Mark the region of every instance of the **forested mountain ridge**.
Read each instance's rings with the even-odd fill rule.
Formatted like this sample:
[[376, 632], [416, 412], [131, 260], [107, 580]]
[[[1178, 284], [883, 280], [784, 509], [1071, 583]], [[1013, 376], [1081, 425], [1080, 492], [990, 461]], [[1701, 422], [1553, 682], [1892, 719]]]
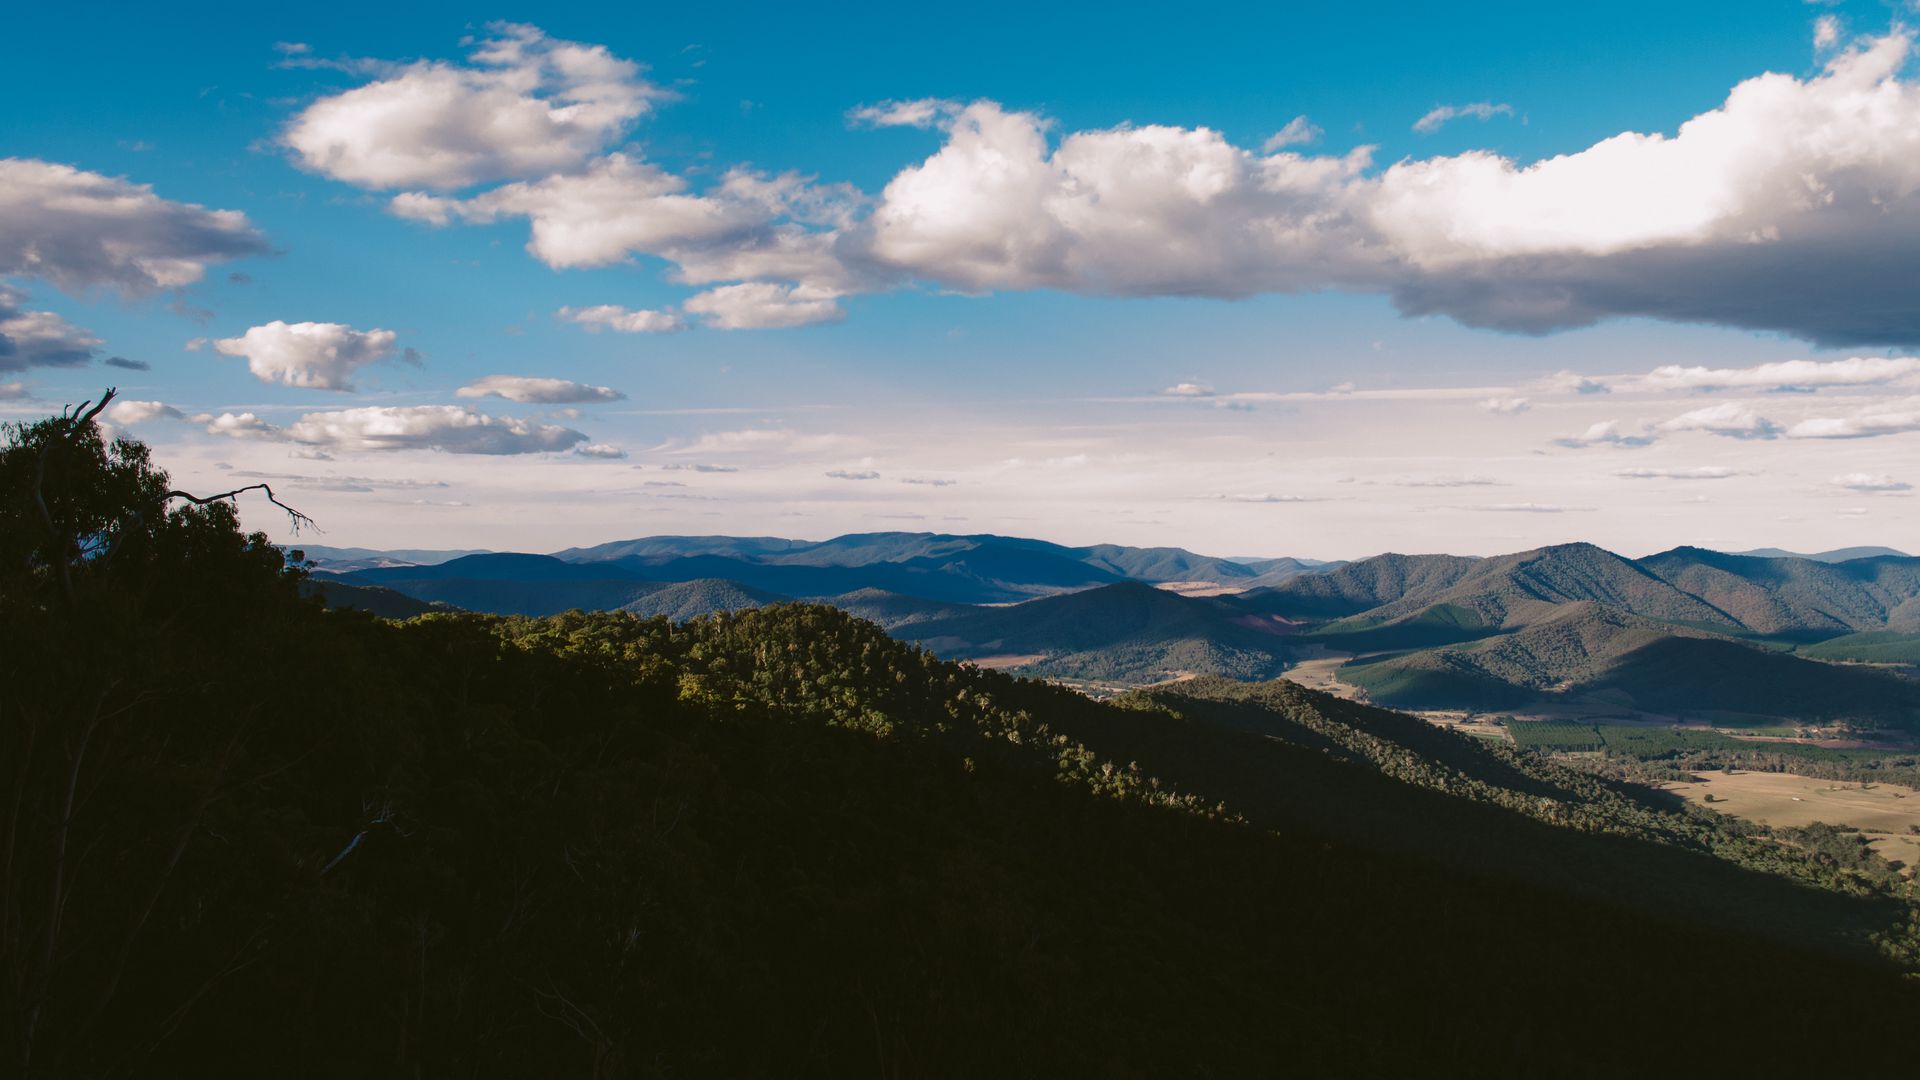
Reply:
[[[1814, 647], [1827, 638], [1858, 633], [1920, 634], [1920, 559], [1877, 554], [1838, 562], [1742, 556], [1682, 547], [1634, 561], [1582, 542], [1487, 558], [1393, 554], [1310, 568], [1296, 560], [1220, 560], [1173, 548], [1071, 547], [1012, 537], [876, 532], [813, 543], [762, 537], [654, 537], [550, 555], [477, 554], [429, 566], [388, 566], [320, 577], [341, 583], [388, 587], [420, 600], [495, 613], [542, 615], [578, 608], [692, 615], [797, 597], [841, 605], [950, 657], [987, 659], [1035, 675], [1131, 686], [1198, 674], [1262, 679], [1327, 650], [1354, 656], [1345, 678], [1386, 704], [1506, 708], [1600, 693], [1633, 709], [1804, 718], [1836, 716], [1878, 727], [1920, 727], [1910, 696], [1870, 670], [1808, 667], [1778, 647], [1800, 647], [1808, 660], [1870, 662], [1920, 649], [1920, 637], [1859, 655]], [[1146, 596], [1142, 582], [1177, 587], [1216, 582], [1225, 595]], [[1743, 675], [1722, 678], [1689, 662]]]
[[[1107, 703], [933, 657], [831, 608], [789, 604], [675, 623], [608, 612], [533, 619], [447, 613], [388, 623], [300, 598], [301, 573], [259, 535], [242, 535], [229, 500], [185, 501], [132, 442], [105, 446], [86, 422], [58, 421], [10, 434], [0, 460], [0, 645], [33, 679], [0, 700], [7, 783], [0, 1043], [14, 1075], [179, 1074], [758, 1075], [1236, 1075], [1449, 1072], [1611, 1075], [1652, 1055], [1679, 1055], [1793, 1001], [1766, 1041], [1720, 1040], [1714, 1061], [1833, 1067], [1872, 1064], [1884, 1045], [1833, 1033], [1897, 1028], [1916, 1003], [1869, 938], [1904, 948], [1905, 902], [1882, 877], [1824, 865], [1762, 835], [1374, 711], [1284, 686], [1197, 685]], [[1637, 867], [1679, 899], [1597, 895], [1590, 881]], [[1646, 1008], [1649, 980], [1671, 968], [1685, 1008]], [[1498, 1032], [1446, 1002], [1499, 1003]]]

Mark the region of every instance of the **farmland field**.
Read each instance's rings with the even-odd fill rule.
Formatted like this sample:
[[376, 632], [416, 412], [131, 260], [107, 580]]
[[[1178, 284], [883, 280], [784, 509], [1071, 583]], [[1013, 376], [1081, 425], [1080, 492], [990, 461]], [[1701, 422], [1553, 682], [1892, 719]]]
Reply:
[[[1892, 784], [1872, 784], [1805, 777], [1787, 773], [1737, 771], [1733, 773], [1705, 772], [1698, 774], [1698, 783], [1669, 783], [1662, 787], [1713, 810], [1775, 826], [1800, 827], [1818, 822], [1855, 828], [1870, 838], [1873, 848], [1886, 858], [1906, 864], [1909, 873], [1920, 864], [1920, 835], [1910, 830], [1920, 823], [1920, 791]], [[1715, 801], [1705, 802], [1710, 793]]]

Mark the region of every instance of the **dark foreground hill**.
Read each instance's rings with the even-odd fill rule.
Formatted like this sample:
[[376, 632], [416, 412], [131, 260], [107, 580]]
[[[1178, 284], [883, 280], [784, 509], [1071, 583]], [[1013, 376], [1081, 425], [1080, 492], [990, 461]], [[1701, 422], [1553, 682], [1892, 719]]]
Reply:
[[[674, 623], [616, 613], [536, 619], [438, 613], [397, 625], [303, 600], [277, 549], [239, 533], [229, 505], [181, 506], [131, 443], [109, 453], [86, 425], [51, 423], [17, 435], [0, 455], [0, 647], [30, 678], [0, 699], [6, 798], [0, 1038], [11, 1075], [923, 1076], [1614, 1075], [1658, 1061], [1827, 1073], [1909, 1058], [1899, 1039], [1917, 1004], [1895, 961], [1913, 962], [1908, 909], [1882, 868], [1831, 864], [1746, 826], [1538, 760], [1288, 686], [1199, 683], [1106, 703], [936, 659], [834, 609], [791, 604]], [[53, 528], [34, 520], [43, 475]]]

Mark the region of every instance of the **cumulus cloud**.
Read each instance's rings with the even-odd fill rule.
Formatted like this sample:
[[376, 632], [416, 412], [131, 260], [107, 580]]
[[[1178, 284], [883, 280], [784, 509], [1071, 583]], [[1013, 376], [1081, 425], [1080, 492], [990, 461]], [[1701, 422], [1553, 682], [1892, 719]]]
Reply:
[[1575, 449], [1605, 446], [1628, 448], [1649, 446], [1655, 441], [1650, 435], [1629, 435], [1622, 432], [1617, 421], [1603, 421], [1594, 423], [1581, 434], [1553, 439], [1556, 445]]
[[1851, 491], [1867, 493], [1899, 493], [1912, 491], [1913, 487], [1911, 483], [1896, 480], [1884, 474], [1852, 473], [1833, 477], [1832, 484]]
[[811, 228], [819, 222], [845, 222], [852, 199], [840, 189], [821, 189], [795, 174], [767, 177], [735, 169], [705, 192], [693, 192], [685, 179], [627, 153], [612, 153], [596, 160], [582, 172], [504, 185], [464, 200], [411, 192], [392, 199], [395, 214], [434, 225], [490, 222], [521, 216], [530, 222], [529, 253], [554, 269], [612, 266], [638, 255], [656, 255], [674, 264], [674, 277], [693, 285], [757, 278], [751, 287], [763, 293], [783, 289], [825, 303], [831, 295], [872, 287], [872, 273], [857, 268], [860, 258], [840, 255], [836, 231]]
[[1683, 468], [1638, 468], [1619, 470], [1614, 475], [1625, 478], [1636, 479], [1711, 480], [1727, 479], [1740, 475], [1739, 471], [1724, 467], [1704, 466]]
[[122, 356], [112, 356], [102, 361], [105, 366], [134, 371], [147, 371], [151, 369], [151, 365], [146, 361], [130, 359]]
[[[101, 342], [86, 331], [73, 325], [54, 312], [25, 310], [26, 293], [0, 283], [0, 372], [13, 372], [35, 367], [68, 367], [81, 365], [90, 361]], [[7, 242], [0, 236], [0, 246]]]
[[1541, 333], [1628, 314], [1783, 330], [1827, 344], [1920, 340], [1920, 314], [1898, 284], [1920, 270], [1920, 89], [1898, 78], [1912, 42], [1902, 30], [1842, 54], [1818, 77], [1762, 75], [1738, 85], [1720, 108], [1693, 118], [1674, 135], [1625, 133], [1578, 152], [1525, 165], [1485, 152], [1403, 161], [1373, 175], [1366, 157], [1254, 156], [1210, 130], [1146, 126], [1071, 133], [1050, 148], [1042, 118], [976, 102], [957, 117], [940, 152], [892, 180], [871, 214], [872, 253], [907, 272], [974, 289], [1055, 287], [1095, 293], [1235, 295], [1333, 286], [1387, 291], [1406, 314], [1446, 313], [1470, 324]]
[[1791, 425], [1786, 431], [1788, 438], [1837, 439], [1866, 438], [1920, 431], [1920, 399], [1909, 400], [1870, 407], [1847, 416], [1810, 418]]
[[658, 333], [678, 331], [685, 328], [684, 320], [677, 314], [664, 310], [629, 309], [614, 305], [596, 305], [583, 308], [561, 307], [557, 313], [558, 317], [583, 326], [592, 332], [603, 328], [623, 333]]
[[496, 23], [489, 27], [492, 36], [476, 45], [466, 64], [423, 62], [400, 67], [383, 78], [312, 103], [287, 125], [280, 137], [303, 167], [362, 187], [384, 189], [415, 186], [448, 189], [575, 168], [621, 136], [664, 92], [641, 77], [638, 65], [613, 55], [604, 47], [552, 39], [530, 26]]
[[460, 388], [456, 394], [464, 398], [495, 397], [523, 403], [556, 404], [625, 400], [626, 395], [614, 389], [555, 378], [497, 375], [490, 375]]
[[769, 282], [749, 282], [717, 287], [689, 298], [683, 305], [686, 310], [702, 317], [705, 324], [718, 329], [762, 329], [794, 327], [836, 321], [845, 317], [834, 296], [811, 294], [804, 288]]
[[185, 415], [178, 409], [158, 401], [122, 400], [113, 404], [108, 410], [107, 415], [115, 423], [127, 426], [156, 419], [185, 420]]
[[626, 451], [614, 445], [605, 443], [594, 443], [577, 447], [574, 452], [580, 456], [601, 459], [623, 459], [627, 457]]
[[912, 485], [939, 487], [954, 486], [958, 481], [945, 478], [928, 478], [911, 477], [899, 479], [900, 483]]
[[661, 466], [662, 469], [672, 471], [689, 471], [701, 473], [733, 473], [739, 471], [737, 467], [719, 464], [705, 463], [671, 463]]
[[1433, 133], [1452, 120], [1460, 118], [1487, 120], [1495, 116], [1513, 116], [1514, 110], [1510, 104], [1488, 102], [1484, 101], [1462, 105], [1438, 105], [1419, 118], [1412, 126], [1413, 131], [1424, 134]]
[[395, 197], [390, 208], [402, 217], [442, 226], [456, 220], [484, 224], [512, 217], [526, 217], [532, 225], [528, 251], [555, 269], [615, 265], [636, 253], [663, 254], [677, 247], [739, 237], [768, 220], [765, 208], [744, 200], [688, 193], [685, 179], [623, 152], [596, 159], [586, 171], [507, 184], [464, 200], [410, 192]]
[[859, 481], [878, 479], [881, 474], [875, 471], [867, 470], [832, 470], [825, 473], [827, 477], [837, 479]]
[[1499, 415], [1516, 415], [1527, 410], [1530, 406], [1529, 398], [1513, 396], [1496, 396], [1480, 401], [1478, 406], [1486, 411]]
[[1703, 366], [1666, 365], [1630, 381], [1635, 389], [1671, 391], [1755, 390], [1773, 392], [1810, 392], [1825, 388], [1877, 386], [1920, 376], [1920, 358], [1855, 358], [1829, 361], [1799, 360], [1767, 363], [1745, 368], [1710, 369]]
[[357, 368], [391, 358], [397, 335], [392, 331], [379, 329], [360, 331], [343, 324], [310, 322], [292, 323], [278, 320], [251, 328], [238, 337], [215, 340], [212, 345], [223, 355], [246, 358], [250, 371], [262, 382], [317, 389], [353, 390], [350, 376]]
[[899, 171], [874, 198], [793, 175], [768, 177], [735, 170], [704, 191], [629, 152], [591, 156], [462, 200], [415, 190], [394, 199], [394, 211], [433, 224], [527, 217], [533, 255], [555, 267], [605, 266], [645, 254], [667, 259], [677, 281], [714, 288], [694, 299], [716, 326], [789, 326], [839, 317], [838, 298], [919, 281], [969, 292], [1052, 288], [1086, 294], [1236, 297], [1331, 288], [1388, 294], [1405, 315], [1444, 314], [1470, 325], [1539, 334], [1619, 317], [1647, 317], [1786, 332], [1823, 345], [1920, 343], [1920, 311], [1905, 284], [1920, 275], [1920, 83], [1902, 78], [1914, 39], [1899, 29], [1837, 50], [1816, 75], [1761, 74], [1735, 85], [1722, 104], [1665, 133], [1624, 132], [1582, 149], [1527, 163], [1481, 150], [1374, 165], [1369, 148], [1339, 155], [1239, 148], [1214, 129], [1143, 125], [1060, 133], [1047, 117], [985, 101], [891, 103], [855, 113], [866, 123], [928, 123], [943, 134], [934, 154]]
[[1312, 123], [1306, 115], [1298, 115], [1286, 124], [1282, 129], [1271, 136], [1262, 144], [1262, 151], [1269, 154], [1289, 146], [1298, 145], [1307, 145], [1317, 142], [1323, 134], [1323, 129]]
[[191, 417], [195, 423], [205, 424], [208, 433], [234, 438], [277, 441], [286, 437], [283, 429], [268, 422], [251, 411], [238, 413], [202, 414]]
[[105, 286], [132, 296], [201, 281], [209, 264], [267, 252], [266, 240], [241, 213], [162, 199], [149, 186], [36, 159], [0, 158], [0, 275], [38, 277], [70, 293]]
[[435, 450], [459, 454], [504, 455], [565, 451], [587, 441], [585, 434], [567, 428], [487, 415], [459, 406], [408, 406], [400, 407], [370, 407], [309, 413], [284, 428], [270, 424], [251, 412], [195, 416], [194, 421], [207, 424], [208, 433], [232, 437], [290, 442], [329, 451]]
[[1773, 421], [1759, 415], [1749, 407], [1733, 401], [1690, 411], [1655, 425], [1655, 430], [1667, 433], [1700, 431], [1740, 439], [1772, 439], [1782, 433], [1783, 428]]
[[1161, 392], [1165, 395], [1176, 397], [1208, 397], [1214, 395], [1214, 390], [1212, 386], [1205, 384], [1190, 382], [1183, 382], [1168, 387]]
[[347, 451], [377, 451], [429, 449], [462, 454], [505, 455], [567, 450], [588, 440], [584, 434], [564, 427], [534, 424], [519, 419], [495, 417], [457, 406], [412, 406], [408, 407], [370, 407], [306, 414], [287, 428], [286, 436], [293, 441]]

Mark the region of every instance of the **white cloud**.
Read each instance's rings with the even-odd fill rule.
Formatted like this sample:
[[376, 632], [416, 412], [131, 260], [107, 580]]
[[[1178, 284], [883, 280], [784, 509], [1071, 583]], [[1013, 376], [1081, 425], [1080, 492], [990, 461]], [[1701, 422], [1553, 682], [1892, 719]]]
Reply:
[[627, 395], [609, 387], [597, 386], [556, 378], [490, 375], [460, 388], [456, 394], [464, 398], [495, 397], [523, 403], [558, 404], [623, 400]]
[[1259, 504], [1286, 504], [1319, 502], [1325, 500], [1315, 497], [1291, 494], [1248, 493], [1246, 494], [1225, 494], [1213, 496], [1212, 498], [1228, 502]]
[[1615, 475], [1625, 478], [1634, 479], [1713, 480], [1726, 479], [1741, 475], [1739, 471], [1725, 467], [1709, 466], [1681, 468], [1635, 468], [1616, 471]]
[[1816, 50], [1826, 51], [1835, 47], [1841, 39], [1841, 25], [1838, 16], [1826, 14], [1818, 17], [1814, 22], [1813, 44]]
[[565, 451], [587, 441], [586, 435], [566, 428], [486, 415], [460, 406], [409, 406], [401, 407], [367, 407], [305, 414], [285, 428], [271, 424], [251, 412], [194, 416], [193, 421], [206, 424], [209, 433], [244, 439], [290, 442], [321, 451], [361, 451], [436, 450], [454, 454], [505, 455]]
[[[770, 277], [795, 282], [812, 291], [852, 289], [867, 280], [835, 252], [835, 233], [811, 230], [812, 223], [846, 221], [853, 200], [843, 190], [818, 188], [792, 173], [770, 178], [735, 169], [704, 193], [693, 193], [684, 179], [629, 154], [615, 153], [595, 160], [582, 172], [505, 185], [463, 200], [414, 192], [396, 196], [389, 206], [400, 216], [442, 227], [455, 221], [485, 223], [521, 216], [530, 220], [529, 252], [554, 269], [614, 266], [638, 254], [659, 256], [675, 265], [674, 276], [688, 284]], [[757, 283], [766, 288], [780, 288], [771, 281]]]
[[1887, 358], [1858, 357], [1831, 361], [1798, 360], [1764, 363], [1752, 367], [1711, 369], [1701, 366], [1665, 365], [1630, 381], [1633, 388], [1658, 391], [1710, 391], [1730, 389], [1782, 392], [1806, 392], [1824, 388], [1876, 386], [1920, 376], [1920, 357]]
[[1610, 446], [1628, 448], [1649, 446], [1655, 440], [1649, 435], [1628, 435], [1620, 431], [1618, 421], [1595, 422], [1581, 434], [1554, 439], [1555, 444], [1569, 448], [1586, 448], [1598, 446]]
[[700, 316], [706, 325], [718, 329], [761, 329], [794, 327], [836, 321], [845, 317], [834, 296], [811, 294], [802, 288], [769, 282], [750, 282], [717, 287], [691, 297], [682, 304], [685, 310]]
[[205, 424], [207, 433], [235, 438], [279, 441], [285, 437], [284, 430], [271, 424], [249, 410], [241, 413], [224, 412], [218, 415], [202, 414], [192, 417], [193, 422]]
[[1885, 474], [1852, 473], [1834, 477], [1831, 481], [1833, 485], [1856, 492], [1893, 493], [1910, 492], [1914, 486], [1910, 483], [1896, 480]]
[[584, 434], [564, 427], [534, 424], [523, 420], [490, 416], [459, 406], [410, 406], [406, 407], [368, 407], [306, 414], [284, 430], [286, 439], [308, 445], [344, 451], [380, 451], [428, 449], [460, 454], [507, 455], [567, 450], [588, 440]]
[[1300, 145], [1309, 145], [1318, 141], [1323, 134], [1323, 130], [1312, 122], [1303, 114], [1293, 118], [1282, 129], [1271, 136], [1262, 144], [1262, 152], [1269, 154], [1289, 146]]
[[592, 458], [614, 460], [627, 458], [627, 454], [625, 450], [611, 444], [603, 443], [595, 443], [578, 446], [574, 452], [578, 455]]
[[1603, 394], [1611, 392], [1610, 386], [1602, 380], [1568, 371], [1561, 371], [1539, 381], [1538, 385], [1546, 392], [1585, 395]]
[[[656, 449], [676, 455], [715, 454], [776, 453], [783, 457], [845, 450], [857, 441], [847, 436], [836, 434], [804, 434], [783, 428], [751, 428], [731, 431], [708, 432], [691, 441], [670, 444]], [[702, 472], [723, 470], [695, 464], [662, 466], [665, 468], [683, 468]]]
[[650, 163], [620, 152], [596, 159], [586, 171], [507, 184], [464, 200], [409, 192], [395, 197], [390, 206], [398, 216], [442, 226], [456, 219], [481, 225], [510, 217], [527, 217], [532, 225], [528, 251], [554, 269], [617, 265], [635, 252], [661, 254], [677, 246], [738, 236], [767, 221], [763, 207], [737, 200], [688, 194], [685, 180]]
[[1161, 392], [1165, 395], [1176, 397], [1208, 397], [1214, 395], [1214, 390], [1212, 386], [1205, 384], [1190, 382], [1183, 382], [1168, 387]]
[[131, 400], [124, 399], [114, 403], [108, 410], [107, 415], [114, 422], [124, 426], [136, 424], [156, 419], [185, 420], [185, 416], [180, 410], [159, 401]]
[[685, 328], [685, 321], [674, 312], [666, 310], [629, 309], [614, 305], [596, 305], [583, 308], [564, 307], [558, 310], [557, 316], [592, 330], [604, 328], [623, 333], [658, 333], [679, 331]]
[[1589, 509], [1584, 507], [1570, 507], [1557, 504], [1528, 502], [1504, 503], [1464, 507], [1463, 509], [1479, 512], [1556, 514]]
[[386, 77], [312, 103], [289, 123], [280, 137], [303, 167], [359, 186], [377, 189], [416, 186], [445, 189], [572, 169], [619, 138], [663, 93], [640, 76], [639, 66], [614, 56], [605, 48], [548, 38], [534, 27], [496, 23], [488, 28], [494, 36], [477, 44], [467, 65], [421, 62], [399, 68]]
[[1531, 406], [1528, 398], [1514, 396], [1496, 396], [1479, 402], [1479, 408], [1498, 415], [1516, 415], [1527, 410]]
[[1920, 399], [1909, 400], [1870, 407], [1848, 416], [1810, 418], [1791, 425], [1785, 433], [1791, 439], [1843, 439], [1866, 438], [1920, 431]]
[[1655, 430], [1668, 433], [1697, 431], [1741, 439], [1771, 439], [1782, 433], [1783, 427], [1773, 421], [1757, 414], [1750, 408], [1737, 402], [1728, 402], [1687, 412], [1655, 425]]
[[1395, 486], [1419, 488], [1450, 488], [1492, 486], [1505, 486], [1503, 482], [1495, 478], [1486, 476], [1456, 476], [1452, 477], [1435, 477], [1413, 478], [1394, 481]]
[[28, 399], [30, 396], [24, 383], [20, 382], [0, 383], [0, 401], [15, 401]]
[[961, 107], [913, 102], [872, 107], [871, 121], [937, 124], [943, 144], [927, 159], [899, 171], [874, 200], [792, 174], [768, 178], [735, 170], [707, 191], [628, 153], [608, 154], [460, 200], [415, 192], [394, 199], [394, 211], [429, 223], [529, 218], [532, 253], [554, 267], [606, 266], [643, 254], [663, 257], [683, 284], [755, 291], [698, 296], [716, 325], [798, 325], [838, 316], [837, 298], [921, 281], [966, 291], [1045, 288], [1104, 295], [1242, 296], [1333, 288], [1389, 294], [1405, 315], [1445, 314], [1469, 325], [1542, 333], [1619, 317], [1647, 317], [1781, 331], [1825, 345], [1920, 342], [1920, 309], [1897, 283], [1920, 277], [1920, 83], [1902, 80], [1913, 37], [1902, 29], [1840, 49], [1818, 75], [1761, 74], [1734, 86], [1721, 106], [1687, 120], [1673, 133], [1624, 132], [1585, 148], [1527, 164], [1484, 151], [1403, 160], [1376, 170], [1367, 147], [1342, 155], [1244, 150], [1213, 129], [1146, 125], [1056, 133], [1047, 118], [981, 100]]
[[251, 328], [238, 337], [215, 340], [212, 344], [220, 354], [245, 358], [252, 373], [262, 382], [317, 389], [352, 390], [351, 376], [357, 368], [391, 358], [397, 334], [383, 329], [359, 331], [343, 324], [310, 322], [292, 323], [277, 320]]
[[1433, 133], [1450, 121], [1462, 117], [1486, 120], [1498, 115], [1511, 116], [1515, 113], [1511, 104], [1486, 102], [1480, 102], [1461, 105], [1443, 105], [1437, 106], [1421, 117], [1412, 125], [1414, 131], [1424, 134]]
[[[670, 463], [660, 466], [663, 470], [676, 471], [689, 471], [701, 473], [734, 473], [740, 470], [735, 466], [707, 463]], [[790, 433], [779, 433], [782, 437], [779, 441], [784, 441], [790, 437]]]
[[[81, 365], [90, 361], [101, 341], [86, 331], [69, 323], [56, 313], [23, 309], [28, 297], [23, 292], [0, 282], [0, 372], [15, 372], [34, 367], [68, 367]], [[0, 237], [0, 246], [7, 242]]]
[[960, 103], [944, 99], [927, 98], [902, 101], [887, 101], [874, 105], [857, 107], [848, 113], [849, 122], [860, 126], [879, 127], [892, 127], [901, 126], [926, 128], [943, 125], [962, 108]]
[[208, 264], [267, 252], [266, 239], [237, 211], [214, 210], [160, 198], [147, 186], [38, 159], [0, 158], [0, 275], [38, 277], [72, 293], [103, 285], [131, 295], [188, 285], [203, 279]]

